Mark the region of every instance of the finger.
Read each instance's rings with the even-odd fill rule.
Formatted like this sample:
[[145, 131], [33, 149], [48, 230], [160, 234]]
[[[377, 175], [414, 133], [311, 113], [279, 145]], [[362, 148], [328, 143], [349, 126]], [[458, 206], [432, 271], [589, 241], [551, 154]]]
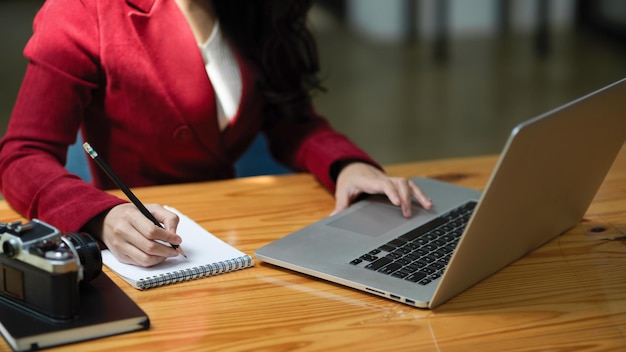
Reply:
[[[163, 261], [166, 257], [151, 256], [140, 250], [131, 242], [127, 239], [131, 238], [129, 234], [136, 233], [133, 228], [126, 223], [126, 229], [130, 228], [130, 231], [125, 231], [118, 228], [113, 237], [107, 237], [108, 241], [107, 246], [118, 260], [123, 263], [140, 266], [151, 266], [159, 263]], [[138, 232], [135, 236], [141, 236]]]
[[165, 257], [176, 257], [179, 253], [168, 243], [179, 244], [183, 241], [179, 236], [153, 224], [153, 223], [140, 213], [138, 217], [133, 217], [130, 224], [133, 228], [134, 233], [130, 233], [127, 237], [128, 241], [147, 255]]
[[118, 253], [116, 256], [121, 262], [132, 265], [146, 267], [150, 267], [158, 264], [164, 261], [166, 258], [161, 256], [157, 256], [149, 255], [138, 249], [138, 248], [131, 245], [128, 245]]
[[400, 202], [400, 206], [402, 211], [403, 216], [407, 218], [411, 217], [412, 213], [412, 201], [411, 194], [412, 196], [411, 189], [409, 183], [406, 179], [398, 178], [394, 179]]
[[387, 196], [391, 203], [397, 206], [401, 206], [401, 199], [398, 188], [397, 182], [395, 182], [390, 179], [386, 179], [380, 182], [382, 182], [382, 189], [383, 193]]
[[167, 230], [175, 233], [179, 222], [179, 218], [178, 215], [166, 209], [162, 206], [157, 204], [149, 204], [145, 206], [152, 214], [163, 226]]
[[423, 208], [427, 209], [431, 209], [432, 207], [432, 199], [424, 194], [422, 190], [416, 185], [414, 181], [410, 180], [409, 181], [409, 187], [411, 188], [412, 192], [413, 195], [418, 202]]
[[343, 210], [347, 209], [350, 204], [352, 200], [350, 194], [351, 194], [350, 190], [350, 186], [343, 184], [338, 184], [335, 193], [335, 207], [330, 216], [334, 215]]
[[335, 198], [336, 200], [334, 209], [330, 215], [331, 216], [336, 214], [348, 208], [350, 202], [347, 196], [336, 196]]
[[118, 261], [122, 262], [122, 263], [131, 265], [140, 266], [140, 264], [135, 260], [131, 257], [126, 254], [111, 250], [111, 251], [114, 255]]
[[[143, 238], [152, 242], [158, 241], [175, 244], [179, 244], [182, 242], [182, 238], [175, 233], [174, 233], [156, 225], [137, 210], [130, 220], [131, 224], [134, 228]], [[135, 244], [139, 246], [146, 243], [145, 241], [139, 241], [138, 238]]]

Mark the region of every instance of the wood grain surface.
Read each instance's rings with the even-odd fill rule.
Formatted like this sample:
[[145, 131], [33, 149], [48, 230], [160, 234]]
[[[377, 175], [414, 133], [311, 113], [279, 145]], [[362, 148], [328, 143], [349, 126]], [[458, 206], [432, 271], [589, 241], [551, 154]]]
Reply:
[[[59, 347], [59, 351], [437, 351], [624, 351], [626, 345], [626, 148], [623, 149], [584, 218], [577, 226], [434, 310], [423, 310], [259, 262], [249, 269], [139, 292], [105, 269], [106, 273], [150, 316], [151, 329]], [[134, 189], [135, 194], [145, 203], [158, 203], [173, 206], [225, 241], [251, 255], [257, 248], [328, 215], [334, 207], [333, 196], [307, 174], [244, 178], [232, 180]], [[484, 187], [497, 160], [496, 155], [420, 162], [388, 166], [387, 170], [391, 175], [432, 177], [478, 189]], [[0, 221], [8, 221], [21, 218], [4, 202], [0, 202]], [[8, 345], [1, 340], [0, 351], [9, 351]]]

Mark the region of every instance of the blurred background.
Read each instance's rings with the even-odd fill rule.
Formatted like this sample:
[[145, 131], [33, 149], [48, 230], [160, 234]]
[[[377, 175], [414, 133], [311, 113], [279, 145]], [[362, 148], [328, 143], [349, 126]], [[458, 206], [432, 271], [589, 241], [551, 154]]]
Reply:
[[[317, 36], [322, 65], [322, 76], [328, 92], [315, 97], [316, 106], [340, 132], [344, 133], [384, 165], [420, 160], [496, 153], [500, 151], [512, 127], [520, 122], [558, 106], [626, 76], [626, 1], [618, 0], [318, 0], [311, 14], [311, 24]], [[4, 134], [26, 65], [22, 50], [31, 33], [32, 19], [43, 0], [0, 0], [0, 43], [3, 47], [0, 56], [0, 136]]]

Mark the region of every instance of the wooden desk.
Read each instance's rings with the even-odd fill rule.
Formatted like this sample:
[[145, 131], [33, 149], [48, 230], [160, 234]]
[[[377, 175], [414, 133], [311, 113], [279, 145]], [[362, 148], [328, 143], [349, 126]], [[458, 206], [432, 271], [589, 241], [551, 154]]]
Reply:
[[[584, 219], [578, 226], [515, 263], [483, 281], [435, 310], [422, 310], [258, 262], [254, 268], [189, 282], [139, 292], [113, 275], [109, 275], [150, 315], [151, 329], [62, 347], [62, 351], [294, 351], [382, 351], [497, 351], [512, 350], [535, 351], [604, 351], [626, 350], [626, 148], [624, 148]], [[148, 203], [155, 202], [171, 205], [186, 213], [210, 231], [250, 255], [259, 247], [327, 215], [333, 210], [334, 198], [306, 174], [271, 177], [257, 177], [216, 182], [136, 189], [137, 196]], [[497, 159], [493, 156], [413, 163], [387, 167], [392, 175], [434, 177], [476, 188], [484, 186]], [[6, 221], [20, 218], [3, 201], [0, 205], [0, 219]], [[8, 345], [2, 340], [0, 350], [8, 350]]]

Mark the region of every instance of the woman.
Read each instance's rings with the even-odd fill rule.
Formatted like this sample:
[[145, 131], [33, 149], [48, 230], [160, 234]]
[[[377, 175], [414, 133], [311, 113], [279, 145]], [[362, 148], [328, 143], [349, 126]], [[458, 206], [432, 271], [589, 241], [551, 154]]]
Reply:
[[221, 179], [234, 177], [233, 164], [259, 132], [266, 134], [273, 157], [295, 170], [310, 172], [336, 196], [335, 212], [345, 209], [360, 193], [384, 193], [410, 217], [412, 196], [425, 208], [431, 207], [429, 199], [408, 179], [387, 177], [369, 156], [333, 129], [311, 106], [311, 93], [322, 88], [317, 77], [318, 59], [313, 39], [304, 22], [312, 1], [153, 0], [47, 0], [36, 16], [33, 35], [23, 52], [30, 61], [6, 134], [0, 143], [0, 190], [8, 202], [26, 217], [43, 219], [65, 231], [88, 231], [102, 241], [121, 262], [149, 267], [179, 253], [155, 240], [181, 245], [182, 239], [175, 234], [178, 218], [158, 204], [146, 205], [165, 229], [157, 228], [131, 204], [102, 190], [116, 187], [103, 172], [92, 165], [93, 184], [85, 183], [64, 169], [67, 147], [73, 143], [79, 130], [124, 182], [131, 187]]

